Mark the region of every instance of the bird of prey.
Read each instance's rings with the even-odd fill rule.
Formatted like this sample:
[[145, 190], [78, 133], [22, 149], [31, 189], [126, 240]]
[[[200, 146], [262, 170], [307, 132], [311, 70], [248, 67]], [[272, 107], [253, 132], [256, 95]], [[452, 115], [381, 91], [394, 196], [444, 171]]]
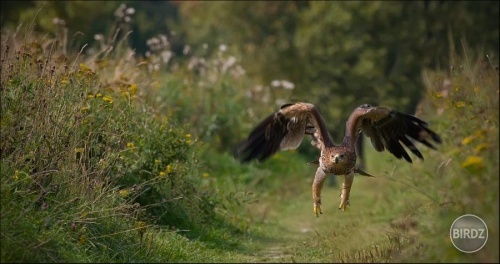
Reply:
[[313, 163], [318, 165], [312, 186], [313, 211], [317, 218], [321, 213], [321, 191], [327, 174], [332, 174], [344, 177], [339, 208], [344, 212], [349, 202], [350, 191], [353, 181], [354, 172], [366, 176], [372, 176], [356, 167], [356, 152], [355, 143], [361, 132], [369, 137], [374, 148], [379, 152], [387, 150], [399, 159], [403, 158], [411, 164], [412, 160], [401, 143], [419, 158], [423, 160], [423, 156], [415, 146], [413, 142], [417, 141], [434, 150], [436, 148], [426, 139], [430, 137], [437, 143], [441, 143], [440, 137], [433, 131], [429, 129], [426, 122], [412, 115], [407, 114], [385, 107], [377, 107], [366, 104], [361, 105], [352, 112], [346, 123], [345, 137], [339, 145], [333, 143], [329, 135], [325, 122], [317, 109], [313, 104], [301, 102], [284, 104], [280, 109], [267, 117], [251, 131], [247, 139], [238, 146], [234, 156], [242, 162], [248, 162], [255, 159], [261, 161], [265, 160], [277, 152], [282, 150], [295, 149], [301, 144], [305, 134], [311, 135], [312, 139], [311, 144], [321, 151], [319, 159]]

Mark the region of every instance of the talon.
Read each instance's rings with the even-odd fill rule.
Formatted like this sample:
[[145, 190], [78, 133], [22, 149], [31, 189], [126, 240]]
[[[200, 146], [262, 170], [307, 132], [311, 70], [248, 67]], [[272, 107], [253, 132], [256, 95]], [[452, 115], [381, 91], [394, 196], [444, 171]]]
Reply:
[[338, 209], [343, 211], [344, 212], [346, 210], [347, 206], [350, 206], [350, 204], [349, 200], [345, 200], [345, 201], [342, 199]]
[[316, 217], [319, 217], [319, 214], [322, 214], [321, 208], [319, 204], [314, 204], [314, 208], [313, 210]]
[[342, 194], [342, 192], [340, 196], [341, 200], [341, 201], [338, 209], [343, 211], [344, 212], [346, 210], [347, 206], [350, 206], [350, 202], [348, 198], [349, 198], [348, 195]]

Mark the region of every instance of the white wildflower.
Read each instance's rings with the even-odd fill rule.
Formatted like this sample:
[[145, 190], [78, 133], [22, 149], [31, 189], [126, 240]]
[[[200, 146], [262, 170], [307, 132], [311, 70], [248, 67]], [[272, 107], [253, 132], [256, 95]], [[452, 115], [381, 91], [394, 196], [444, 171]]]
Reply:
[[282, 87], [287, 90], [293, 90], [294, 88], [294, 84], [291, 82], [284, 80], [282, 80], [281, 83]]
[[236, 66], [232, 72], [232, 73], [235, 77], [239, 77], [240, 76], [245, 75], [246, 71], [245, 72], [244, 68], [239, 65], [236, 65]]
[[190, 52], [190, 46], [189, 45], [185, 45], [183, 50], [183, 54], [186, 55]]
[[222, 66], [222, 72], [226, 72], [227, 70], [228, 69], [236, 63], [236, 58], [233, 56], [229, 56], [227, 60], [225, 60]]
[[256, 92], [260, 92], [263, 91], [263, 86], [261, 85], [256, 85], [253, 90]]
[[172, 52], [170, 51], [162, 51], [160, 55], [161, 55], [163, 63], [166, 64], [168, 63], [172, 56]]
[[95, 40], [100, 41], [104, 39], [104, 38], [102, 34], [95, 34], [94, 37]]
[[281, 85], [281, 81], [277, 80], [273, 80], [272, 82], [271, 80], [271, 86], [276, 87], [280, 86]]
[[130, 7], [126, 9], [125, 12], [127, 15], [131, 15], [135, 13], [135, 9], [131, 7]]
[[167, 38], [168, 37], [162, 34], [160, 34], [159, 37], [161, 41], [162, 45], [167, 46], [169, 45], [169, 43]]

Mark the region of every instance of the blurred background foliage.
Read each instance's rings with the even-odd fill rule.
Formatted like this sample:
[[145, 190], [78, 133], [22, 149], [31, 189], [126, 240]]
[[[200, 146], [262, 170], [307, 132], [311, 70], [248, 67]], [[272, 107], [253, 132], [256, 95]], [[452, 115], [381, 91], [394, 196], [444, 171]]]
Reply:
[[[217, 55], [222, 47], [235, 56], [245, 70], [245, 74], [267, 89], [273, 89], [272, 80], [285, 80], [294, 84], [284, 98], [275, 98], [271, 101], [262, 100], [266, 110], [284, 102], [298, 100], [311, 102], [320, 105], [334, 137], [339, 140], [345, 118], [350, 114], [352, 108], [362, 103], [383, 104], [409, 112], [414, 112], [423, 95], [422, 69], [448, 69], [451, 56], [465, 44], [473, 50], [492, 56], [498, 53], [498, 27], [499, 1], [337, 1], [219, 1], [40, 1], [2, 1], [1, 22], [3, 28], [15, 28], [19, 23], [36, 24], [44, 32], [58, 33], [58, 22], [72, 25], [66, 45], [79, 48], [88, 43], [93, 43], [97, 35], [112, 36], [117, 27], [121, 29], [116, 37], [120, 37], [132, 31], [126, 40], [139, 55], [147, 56], [148, 46], [147, 40], [159, 34], [167, 36], [173, 62], [186, 60], [193, 54], [208, 57]], [[33, 18], [39, 9], [44, 10], [37, 15], [34, 23]]]

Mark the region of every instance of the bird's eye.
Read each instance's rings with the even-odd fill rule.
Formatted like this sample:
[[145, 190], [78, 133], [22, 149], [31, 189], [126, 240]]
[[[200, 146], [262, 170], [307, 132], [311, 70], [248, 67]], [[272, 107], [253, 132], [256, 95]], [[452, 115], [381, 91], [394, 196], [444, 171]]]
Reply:
[[344, 158], [344, 156], [346, 155], [342, 154], [341, 153], [340, 158]]

